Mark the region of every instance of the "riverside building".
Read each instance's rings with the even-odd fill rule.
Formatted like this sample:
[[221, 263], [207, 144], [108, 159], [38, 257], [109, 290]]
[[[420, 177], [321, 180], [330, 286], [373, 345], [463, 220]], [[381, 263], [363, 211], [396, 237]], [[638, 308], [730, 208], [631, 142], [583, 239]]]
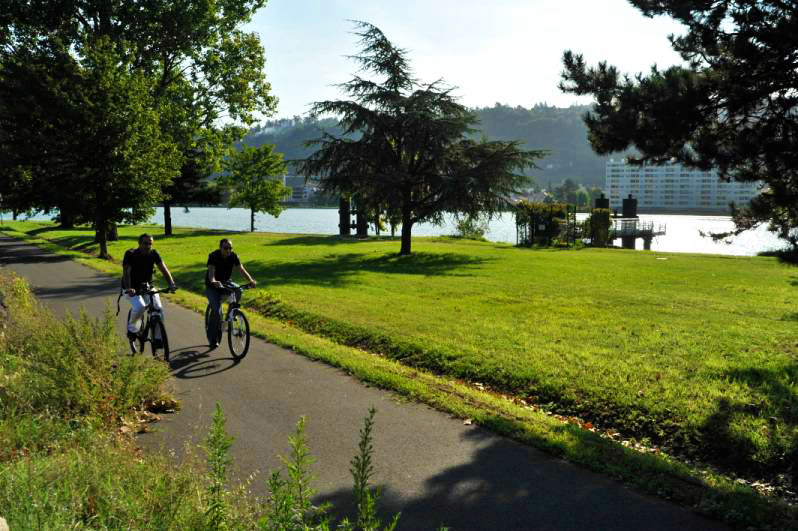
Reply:
[[704, 171], [685, 167], [680, 164], [652, 165], [639, 166], [628, 164], [625, 159], [609, 159], [606, 164], [605, 186], [610, 202], [610, 209], [621, 211], [622, 200], [630, 195], [638, 200], [638, 209], [642, 211], [695, 211], [725, 213], [729, 213], [729, 203], [734, 202], [738, 207], [746, 204], [760, 192], [761, 183], [725, 182], [720, 180], [716, 170]]

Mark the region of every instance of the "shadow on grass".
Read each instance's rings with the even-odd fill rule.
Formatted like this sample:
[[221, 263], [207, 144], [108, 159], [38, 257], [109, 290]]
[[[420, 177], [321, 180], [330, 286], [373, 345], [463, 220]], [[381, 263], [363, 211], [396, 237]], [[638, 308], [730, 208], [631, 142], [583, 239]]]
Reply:
[[[648, 529], [672, 530], [695, 529], [727, 529], [722, 524], [705, 519], [677, 506], [634, 494], [613, 480], [572, 465], [538, 450], [492, 434], [478, 426], [464, 430], [460, 435], [474, 451], [452, 459], [447, 448], [429, 446], [429, 441], [407, 441], [428, 451], [417, 451], [417, 459], [428, 463], [430, 474], [418, 482], [419, 489], [401, 492], [391, 489], [389, 481], [381, 486], [380, 517], [385, 522], [400, 511], [399, 529], [439, 529], [442, 525], [459, 530], [505, 529], [510, 530], [545, 529], [613, 529], [617, 530]], [[342, 489], [316, 498], [316, 503], [333, 502], [335, 517], [351, 516], [356, 512], [351, 490]], [[606, 444], [598, 440], [598, 436], [589, 432], [580, 433], [566, 426], [577, 439], [573, 442], [587, 454]], [[491, 420], [502, 425], [505, 430], [521, 429], [513, 422], [495, 417]], [[380, 473], [380, 453], [388, 451], [375, 445], [374, 469]], [[673, 478], [672, 490], [685, 489], [685, 481]], [[596, 452], [593, 456], [597, 465], [602, 466], [601, 456]], [[626, 462], [631, 471], [635, 463]], [[692, 485], [692, 491], [703, 488]], [[620, 459], [626, 454], [619, 449]]]
[[[739, 472], [770, 476], [777, 473], [787, 473], [793, 486], [797, 486], [798, 433], [798, 395], [795, 391], [794, 382], [798, 381], [798, 365], [786, 365], [779, 368], [767, 368], [751, 367], [729, 370], [724, 375], [729, 381], [742, 383], [751, 389], [756, 398], [750, 403], [734, 402], [725, 397], [717, 401], [715, 409], [700, 428], [704, 438], [709, 443], [713, 461], [717, 464]], [[763, 419], [767, 419], [766, 433], [753, 433], [745, 429], [747, 420]], [[761, 440], [763, 435], [766, 441], [764, 452], [751, 437]]]
[[368, 255], [355, 253], [329, 255], [321, 259], [298, 262], [276, 264], [253, 262], [247, 264], [247, 268], [256, 278], [269, 285], [306, 284], [329, 286], [335, 286], [347, 284], [350, 278], [360, 272], [366, 271], [375, 273], [434, 276], [472, 276], [477, 268], [491, 259], [452, 253], [417, 253], [403, 257], [391, 254], [372, 257]]
[[267, 241], [264, 245], [271, 246], [282, 246], [305, 245], [311, 246], [320, 245], [331, 245], [364, 243], [387, 242], [397, 242], [400, 240], [387, 237], [371, 237], [360, 239], [352, 237], [342, 237], [338, 235], [298, 235], [295, 237], [289, 237], [278, 240]]

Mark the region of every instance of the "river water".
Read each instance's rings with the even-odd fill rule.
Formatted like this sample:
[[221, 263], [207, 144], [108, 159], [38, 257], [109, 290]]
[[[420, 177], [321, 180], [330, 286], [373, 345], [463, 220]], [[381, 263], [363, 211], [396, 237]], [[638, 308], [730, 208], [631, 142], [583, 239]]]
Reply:
[[[734, 226], [729, 216], [666, 215], [641, 215], [639, 219], [665, 226], [665, 235], [656, 237], [652, 243], [652, 250], [666, 252], [681, 252], [752, 256], [760, 252], [782, 248], [784, 243], [763, 227], [753, 231], [749, 231], [733, 239], [731, 243], [715, 242], [707, 237], [702, 237], [700, 232], [721, 232], [730, 230]], [[267, 214], [256, 214], [255, 225], [257, 231], [284, 233], [317, 234], [330, 235], [338, 233], [338, 209], [304, 208], [290, 208], [285, 210], [276, 218]], [[249, 210], [240, 208], [208, 207], [190, 208], [188, 212], [180, 207], [172, 209], [172, 224], [177, 227], [189, 227], [244, 231], [249, 229]], [[516, 244], [515, 220], [513, 214], [505, 214], [489, 222], [486, 238], [491, 241]], [[450, 235], [456, 232], [454, 219], [448, 216], [441, 227], [424, 222], [413, 227], [413, 236], [427, 236]], [[163, 225], [163, 209], [159, 207], [149, 223]], [[35, 216], [30, 219], [49, 219], [49, 216]], [[642, 249], [643, 241], [637, 239], [638, 248]], [[579, 214], [577, 219], [583, 219], [587, 214]]]
[[[652, 221], [656, 225], [665, 225], [666, 234], [655, 238], [652, 243], [652, 250], [668, 252], [685, 252], [751, 256], [763, 251], [778, 249], [784, 246], [782, 242], [763, 227], [743, 234], [733, 239], [732, 243], [714, 242], [709, 238], [701, 236], [700, 232], [721, 232], [730, 230], [734, 226], [729, 216], [661, 215], [640, 215], [641, 221]], [[291, 208], [285, 210], [276, 218], [267, 214], [256, 214], [255, 225], [257, 231], [286, 233], [323, 234], [338, 234], [338, 209]], [[192, 208], [186, 213], [183, 208], [172, 208], [172, 221], [174, 226], [210, 228], [245, 231], [249, 229], [249, 211], [245, 209], [207, 208]], [[486, 238], [491, 241], [516, 244], [515, 216], [507, 213], [489, 222]], [[450, 235], [456, 232], [454, 218], [448, 216], [442, 227], [423, 222], [413, 227], [413, 236], [427, 236]], [[150, 222], [163, 225], [163, 210], [159, 208]], [[637, 239], [638, 248], [642, 249], [643, 241]], [[587, 214], [579, 214], [577, 219], [584, 219]], [[620, 245], [620, 239], [615, 244]]]

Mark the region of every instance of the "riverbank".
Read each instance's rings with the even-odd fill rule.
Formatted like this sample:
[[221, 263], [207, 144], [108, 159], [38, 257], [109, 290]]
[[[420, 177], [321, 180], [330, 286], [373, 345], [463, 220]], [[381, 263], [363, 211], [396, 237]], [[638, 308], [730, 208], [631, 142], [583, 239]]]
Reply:
[[[679, 454], [703, 458], [749, 479], [780, 469], [780, 457], [794, 452], [795, 419], [790, 412], [794, 394], [790, 394], [789, 347], [798, 341], [787, 320], [773, 320], [773, 315], [789, 315], [790, 270], [771, 259], [641, 253], [614, 250], [534, 251], [493, 244], [421, 239], [414, 243], [415, 255], [404, 260], [395, 256], [398, 243], [389, 241], [343, 242], [335, 238], [265, 234], [236, 234], [234, 244], [250, 270], [268, 289], [251, 292], [251, 307], [310, 332], [399, 360], [406, 365], [449, 375], [498, 392], [524, 408], [573, 420], [574, 425], [646, 449], [653, 455]], [[218, 235], [181, 230], [175, 238], [156, 238], [156, 245], [183, 288], [202, 290], [197, 265], [218, 242]], [[90, 248], [90, 231], [56, 231], [39, 225], [39, 234], [74, 248]], [[578, 462], [607, 471], [607, 458], [587, 457], [583, 449], [571, 454], [548, 436], [536, 435], [533, 440]], [[511, 428], [479, 413], [476, 420], [525, 440], [525, 428]], [[139, 228], [123, 228], [123, 241], [111, 245], [114, 256], [131, 246]], [[710, 482], [717, 488], [725, 482], [716, 476]], [[706, 484], [706, 471], [697, 475]], [[731, 492], [740, 484], [730, 481]], [[32, 232], [36, 226], [18, 227]]]
[[[655, 238], [652, 243], [652, 250], [662, 252], [722, 254], [732, 256], [754, 256], [760, 253], [783, 248], [785, 244], [763, 226], [755, 230], [746, 232], [726, 242], [716, 242], [701, 233], [727, 232], [733, 228], [733, 223], [728, 216], [657, 215], [641, 214], [641, 220], [666, 227], [666, 234]], [[255, 220], [256, 230], [264, 232], [328, 235], [338, 235], [338, 213], [336, 208], [292, 208], [285, 210], [278, 218], [265, 214], [257, 214]], [[172, 208], [172, 223], [176, 226], [244, 232], [248, 231], [250, 219], [248, 209], [216, 207], [192, 207], [187, 212], [182, 208]], [[493, 242], [517, 244], [515, 218], [512, 213], [504, 213], [500, 217], [490, 220], [487, 225], [486, 239]], [[427, 223], [416, 224], [413, 229], [413, 237], [454, 235], [457, 231], [456, 222], [452, 216], [445, 216], [443, 225], [434, 225]], [[148, 224], [163, 225], [163, 209], [159, 206]], [[50, 216], [39, 216], [30, 219], [37, 221], [49, 220]], [[643, 241], [638, 239], [637, 248], [642, 249]], [[577, 219], [584, 219], [587, 214], [578, 214]], [[382, 237], [391, 232], [381, 231]], [[617, 240], [615, 244], [620, 247], [621, 241]], [[371, 227], [368, 232], [373, 235], [374, 231]]]

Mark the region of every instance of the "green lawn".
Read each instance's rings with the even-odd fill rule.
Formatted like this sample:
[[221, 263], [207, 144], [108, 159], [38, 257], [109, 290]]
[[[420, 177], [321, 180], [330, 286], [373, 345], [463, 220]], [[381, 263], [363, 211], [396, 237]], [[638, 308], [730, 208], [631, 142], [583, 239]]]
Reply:
[[[245, 297], [252, 306], [312, 332], [400, 359], [405, 363], [506, 391], [566, 414], [577, 414], [598, 426], [615, 428], [628, 436], [646, 439], [742, 473], [771, 473], [785, 471], [798, 455], [798, 364], [798, 311], [791, 302], [798, 273], [773, 259], [589, 249], [573, 250], [530, 250], [499, 244], [440, 239], [414, 239], [414, 255], [399, 258], [397, 241], [342, 242], [333, 237], [257, 233], [232, 235], [235, 249], [260, 285]], [[157, 247], [182, 288], [201, 291], [206, 255], [218, 246], [219, 232], [179, 230], [173, 238], [160, 237], [162, 229], [152, 227]], [[73, 248], [91, 248], [89, 230], [58, 231], [46, 224], [28, 222], [10, 225]], [[110, 251], [118, 260], [144, 228], [121, 228], [122, 241], [110, 243]]]

